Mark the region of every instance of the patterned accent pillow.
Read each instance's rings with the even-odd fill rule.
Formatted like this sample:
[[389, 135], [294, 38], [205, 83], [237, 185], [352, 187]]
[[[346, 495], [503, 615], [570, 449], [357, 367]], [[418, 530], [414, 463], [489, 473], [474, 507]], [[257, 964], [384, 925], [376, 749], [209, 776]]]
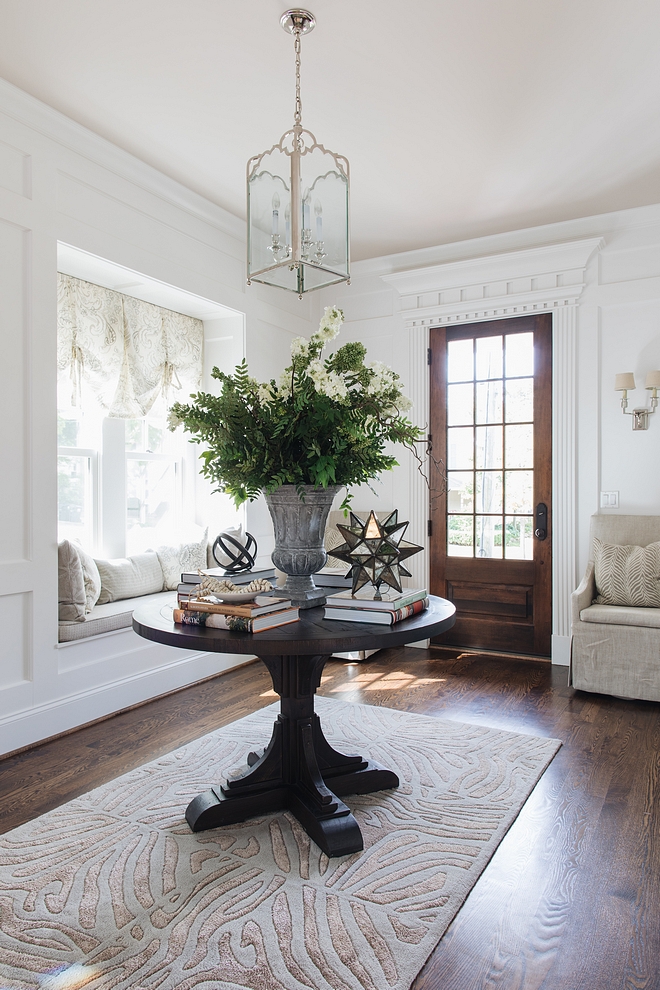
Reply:
[[69, 540], [64, 540], [58, 546], [58, 612], [60, 621], [79, 622], [85, 621], [86, 609], [86, 598], [83, 569], [80, 557], [75, 546]]
[[182, 571], [193, 572], [206, 568], [207, 564], [207, 538], [208, 530], [205, 530], [201, 542], [195, 543], [181, 544], [177, 547], [160, 546], [156, 551], [161, 566], [164, 578], [164, 590], [176, 590], [180, 581]]
[[614, 545], [606, 544], [596, 538], [594, 542], [595, 580], [598, 594], [593, 603], [624, 606], [660, 608], [660, 542], [651, 543], [646, 547]]
[[163, 590], [163, 575], [158, 555], [151, 550], [131, 557], [106, 560], [97, 558], [96, 562], [101, 580], [101, 588], [97, 603], [101, 605], [120, 600], [152, 594]]

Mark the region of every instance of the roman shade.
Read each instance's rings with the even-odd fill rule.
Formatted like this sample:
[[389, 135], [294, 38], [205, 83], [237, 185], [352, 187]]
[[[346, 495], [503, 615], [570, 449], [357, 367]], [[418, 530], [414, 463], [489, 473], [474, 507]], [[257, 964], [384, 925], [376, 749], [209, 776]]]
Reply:
[[82, 391], [89, 389], [108, 417], [133, 419], [145, 416], [161, 396], [169, 404], [176, 397], [183, 401], [199, 388], [202, 370], [203, 322], [106, 288], [63, 274], [58, 274], [58, 376], [71, 379], [72, 405], [79, 404]]

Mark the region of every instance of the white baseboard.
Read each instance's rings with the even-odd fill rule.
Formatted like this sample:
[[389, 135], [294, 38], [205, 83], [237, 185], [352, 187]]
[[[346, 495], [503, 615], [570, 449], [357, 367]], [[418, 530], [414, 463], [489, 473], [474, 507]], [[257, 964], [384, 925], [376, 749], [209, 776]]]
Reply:
[[78, 694], [54, 700], [24, 711], [15, 713], [0, 720], [0, 755], [22, 748], [170, 692], [243, 664], [252, 658], [246, 655], [207, 653], [186, 653], [175, 658], [172, 662], [111, 683], [89, 689]]
[[551, 657], [553, 664], [560, 665], [568, 667], [570, 662], [570, 644], [571, 640], [570, 636], [561, 636], [552, 634]]

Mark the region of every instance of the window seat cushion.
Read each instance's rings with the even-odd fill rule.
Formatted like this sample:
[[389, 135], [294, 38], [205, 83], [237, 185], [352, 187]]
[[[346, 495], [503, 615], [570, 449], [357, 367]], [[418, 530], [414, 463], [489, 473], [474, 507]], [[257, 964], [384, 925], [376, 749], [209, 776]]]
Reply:
[[59, 642], [68, 642], [80, 640], [91, 636], [131, 627], [133, 610], [147, 601], [154, 602], [161, 600], [163, 604], [174, 604], [175, 598], [171, 591], [161, 592], [155, 594], [130, 598], [95, 606], [83, 621], [59, 621]]
[[660, 629], [660, 608], [606, 605], [599, 604], [590, 606], [580, 611], [580, 620], [586, 622], [633, 626], [641, 626]]

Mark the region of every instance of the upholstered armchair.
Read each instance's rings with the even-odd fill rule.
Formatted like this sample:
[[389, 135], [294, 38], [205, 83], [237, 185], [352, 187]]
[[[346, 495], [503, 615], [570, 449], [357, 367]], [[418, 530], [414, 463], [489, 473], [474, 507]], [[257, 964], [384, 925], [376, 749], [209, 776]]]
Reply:
[[638, 700], [660, 701], [660, 608], [605, 604], [592, 604], [598, 593], [595, 580], [594, 539], [610, 545], [644, 547], [660, 541], [660, 516], [612, 515], [592, 516], [590, 539], [590, 558], [584, 577], [572, 597], [572, 629], [570, 683], [577, 689]]

